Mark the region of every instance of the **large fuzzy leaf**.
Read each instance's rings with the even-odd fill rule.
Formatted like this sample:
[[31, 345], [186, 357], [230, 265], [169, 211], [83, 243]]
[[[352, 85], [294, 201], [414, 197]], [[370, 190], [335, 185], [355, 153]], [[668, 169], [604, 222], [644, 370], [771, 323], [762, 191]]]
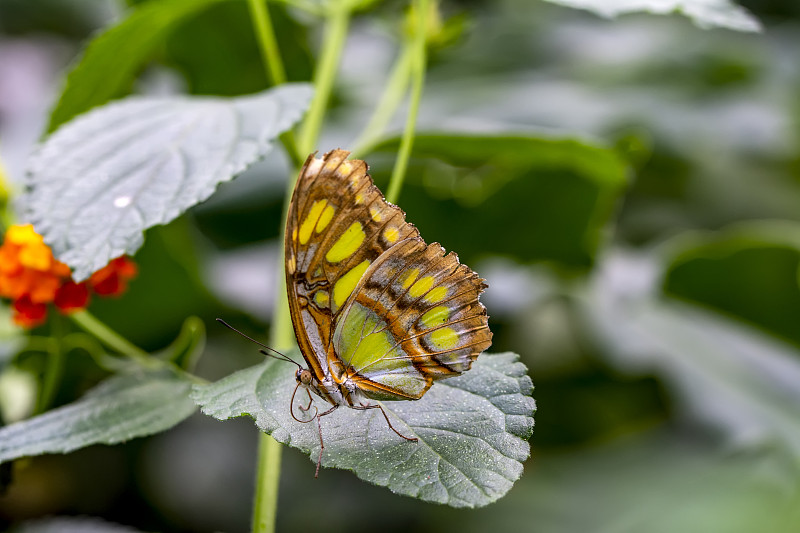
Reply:
[[307, 84], [289, 84], [259, 94], [228, 99], [204, 97], [130, 98], [103, 106], [77, 118], [50, 136], [30, 162], [27, 190], [23, 200], [27, 212], [26, 221], [31, 222], [52, 248], [56, 257], [73, 268], [75, 279], [82, 280], [116, 256], [134, 253], [143, 243], [143, 231], [154, 225], [168, 223], [192, 206], [208, 198], [221, 182], [227, 181], [269, 152], [275, 139], [299, 120], [309, 103], [312, 91]]
[[196, 408], [189, 398], [190, 383], [172, 374], [156, 374], [119, 375], [106, 381], [75, 402], [21, 422], [0, 428], [0, 463], [22, 457], [53, 453], [65, 453], [94, 444], [114, 444], [163, 431], [179, 423], [195, 412]]
[[680, 239], [672, 257], [667, 258], [669, 262], [664, 277], [664, 290], [669, 294], [719, 310], [726, 314], [742, 318], [800, 346], [800, 329], [798, 325], [800, 314], [800, 224], [788, 221], [762, 220], [736, 224], [719, 231], [693, 235], [689, 238]]
[[800, 356], [796, 348], [724, 316], [674, 300], [657, 296], [659, 270], [653, 257], [616, 254], [605, 262], [584, 302], [585, 316], [600, 340], [606, 344], [608, 357], [624, 371], [661, 375], [673, 392], [672, 396], [683, 414], [724, 431], [735, 444], [744, 447], [770, 446], [784, 451], [800, 466]]
[[[322, 465], [351, 470], [364, 480], [387, 487], [394, 492], [456, 507], [476, 507], [488, 504], [505, 494], [522, 473], [522, 463], [530, 453], [526, 439], [532, 434], [535, 403], [530, 396], [532, 384], [516, 354], [483, 354], [469, 371], [460, 376], [437, 382], [420, 401], [382, 403], [395, 427], [406, 436], [419, 438], [419, 443], [407, 442], [390, 430], [379, 410], [359, 411], [343, 407], [320, 420], [325, 443]], [[281, 363], [270, 361], [264, 364], [237, 372], [213, 384], [194, 386], [193, 397], [206, 414], [222, 420], [245, 415], [253, 417], [258, 427], [279, 441], [299, 449], [316, 461], [319, 453], [319, 435], [316, 423], [299, 424], [290, 417], [289, 402], [295, 383], [292, 369]], [[324, 402], [316, 406], [326, 410]]]
[[735, 30], [752, 32], [761, 30], [761, 24], [743, 8], [728, 0], [546, 0], [550, 2], [576, 8], [586, 9], [607, 17], [612, 17], [622, 14], [634, 12], [648, 12], [656, 14], [667, 14], [675, 12], [683, 14], [688, 17], [701, 28], [722, 27]]

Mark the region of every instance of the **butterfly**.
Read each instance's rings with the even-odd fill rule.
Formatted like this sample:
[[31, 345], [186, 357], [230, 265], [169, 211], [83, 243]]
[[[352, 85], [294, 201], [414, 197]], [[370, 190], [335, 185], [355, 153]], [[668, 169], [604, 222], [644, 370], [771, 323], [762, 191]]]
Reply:
[[488, 316], [478, 297], [487, 286], [483, 279], [436, 243], [426, 244], [415, 226], [405, 221], [405, 212], [385, 200], [370, 176], [365, 161], [347, 159], [349, 151], [335, 149], [319, 159], [312, 153], [301, 169], [290, 204], [285, 233], [285, 271], [290, 313], [299, 348], [309, 368], [297, 367], [295, 394], [300, 386], [308, 392], [309, 404], [299, 408], [305, 413], [312, 407], [311, 391], [332, 406], [305, 421], [317, 420], [320, 438], [319, 470], [324, 445], [319, 419], [343, 405], [358, 410], [380, 409], [390, 429], [405, 440], [416, 441], [395, 429], [379, 401], [416, 400], [423, 396], [435, 380], [452, 377], [468, 370], [477, 356], [491, 345], [492, 334], [488, 326]]

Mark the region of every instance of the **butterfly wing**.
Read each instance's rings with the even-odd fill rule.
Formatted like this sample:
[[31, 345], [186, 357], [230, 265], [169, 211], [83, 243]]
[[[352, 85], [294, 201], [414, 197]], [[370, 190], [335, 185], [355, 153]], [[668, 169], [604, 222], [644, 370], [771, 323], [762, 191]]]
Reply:
[[334, 150], [319, 160], [310, 157], [302, 169], [290, 208], [286, 233], [286, 276], [292, 320], [302, 353], [319, 380], [329, 371], [337, 383], [349, 382], [370, 398], [389, 400], [418, 399], [428, 390], [434, 380], [449, 377], [468, 370], [473, 360], [492, 344], [486, 311], [477, 298], [487, 285], [471, 269], [459, 263], [455, 253], [446, 254], [438, 243], [426, 245], [401, 209], [387, 202], [372, 181], [362, 160], [347, 161], [348, 151]]
[[337, 318], [333, 341], [339, 358], [333, 375], [344, 374], [368, 397], [381, 400], [419, 399], [428, 389], [434, 380], [450, 377], [468, 370], [479, 354], [490, 346], [492, 337], [485, 308], [477, 299], [486, 286], [483, 280], [467, 267], [459, 263], [455, 253], [445, 254], [438, 242], [427, 245], [420, 239], [409, 239], [386, 251], [368, 269], [341, 316]]
[[331, 341], [335, 319], [365, 271], [387, 248], [405, 239], [419, 238], [418, 230], [404, 221], [404, 214], [399, 208], [387, 203], [367, 173], [364, 161], [347, 161], [348, 151], [335, 150], [318, 159], [311, 155], [301, 170], [289, 208], [285, 239], [286, 282], [291, 316], [299, 347], [310, 368], [319, 381], [323, 379], [329, 358], [336, 356]]

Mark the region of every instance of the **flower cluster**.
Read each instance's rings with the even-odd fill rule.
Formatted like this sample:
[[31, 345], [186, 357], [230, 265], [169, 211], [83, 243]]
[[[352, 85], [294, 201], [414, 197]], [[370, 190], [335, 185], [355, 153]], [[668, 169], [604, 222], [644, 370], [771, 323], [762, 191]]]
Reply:
[[12, 299], [14, 309], [14, 322], [25, 327], [32, 327], [42, 323], [46, 318], [48, 305], [51, 301], [60, 312], [65, 313], [85, 308], [89, 302], [90, 291], [103, 296], [119, 295], [127, 288], [127, 282], [137, 274], [136, 265], [125, 256], [114, 259], [107, 265], [93, 274], [89, 279], [79, 283], [72, 280], [69, 267], [54, 258], [50, 249], [30, 225], [15, 225], [8, 228], [3, 243], [0, 247], [0, 297]]

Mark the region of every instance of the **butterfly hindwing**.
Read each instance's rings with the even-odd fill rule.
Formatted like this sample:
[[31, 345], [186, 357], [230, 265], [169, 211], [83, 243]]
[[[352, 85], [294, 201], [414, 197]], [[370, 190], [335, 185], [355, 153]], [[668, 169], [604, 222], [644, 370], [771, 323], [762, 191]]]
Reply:
[[467, 267], [459, 263], [455, 253], [446, 254], [438, 243], [427, 245], [419, 239], [406, 241], [384, 253], [366, 273], [343, 314], [337, 320], [333, 341], [342, 366], [367, 396], [377, 399], [416, 399], [421, 397], [435, 380], [453, 376], [469, 369], [473, 360], [492, 343], [485, 308], [478, 302], [478, 296], [485, 287], [484, 281]]

